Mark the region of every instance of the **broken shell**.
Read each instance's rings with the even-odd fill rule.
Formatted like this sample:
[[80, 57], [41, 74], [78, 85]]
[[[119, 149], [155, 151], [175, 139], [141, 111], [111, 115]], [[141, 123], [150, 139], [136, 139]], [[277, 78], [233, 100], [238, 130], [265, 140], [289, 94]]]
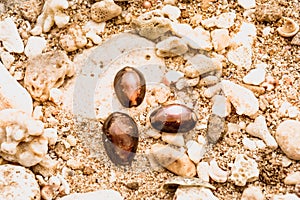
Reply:
[[277, 30], [280, 35], [284, 37], [291, 37], [295, 35], [296, 35], [299, 30], [299, 26], [293, 19], [289, 18], [284, 18], [284, 22], [283, 26], [278, 28]]
[[132, 107], [136, 107], [140, 105], [145, 97], [146, 89], [145, 79], [142, 73], [136, 69], [131, 67], [126, 67], [122, 69], [116, 74], [114, 81], [114, 88], [117, 96], [120, 102], [123, 106], [128, 108]]
[[204, 187], [209, 188], [213, 190], [217, 189], [212, 185], [207, 182], [205, 182], [198, 178], [188, 178], [177, 176], [179, 177], [173, 177], [168, 180], [164, 183], [163, 188], [164, 189], [171, 192], [176, 190], [179, 186], [182, 187]]
[[193, 110], [184, 105], [178, 104], [169, 104], [171, 105], [164, 106], [157, 109], [152, 112], [150, 116], [150, 122], [153, 128], [163, 132], [174, 133], [180, 133], [187, 132], [193, 129], [195, 126], [197, 122], [197, 117]]
[[137, 149], [138, 143], [138, 129], [136, 124], [132, 118], [128, 114], [118, 112], [114, 112], [105, 120], [102, 128], [103, 132], [102, 138], [106, 152], [109, 157], [113, 163], [121, 165], [125, 165], [129, 164], [130, 165], [135, 155]]

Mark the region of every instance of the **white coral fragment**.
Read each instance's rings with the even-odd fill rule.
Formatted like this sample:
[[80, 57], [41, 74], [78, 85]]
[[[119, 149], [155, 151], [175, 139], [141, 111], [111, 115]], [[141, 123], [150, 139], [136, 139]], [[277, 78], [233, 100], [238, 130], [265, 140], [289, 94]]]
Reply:
[[261, 116], [259, 116], [255, 119], [254, 123], [250, 123], [246, 128], [246, 132], [255, 137], [257, 137], [263, 140], [266, 144], [266, 145], [272, 149], [276, 149], [278, 146], [278, 145], [275, 139], [270, 133], [267, 126], [266, 122], [265, 117]]
[[250, 158], [243, 154], [238, 154], [235, 159], [234, 164], [232, 168], [231, 175], [229, 178], [233, 181], [235, 185], [240, 186], [245, 186], [247, 182], [251, 182], [257, 180], [259, 176], [259, 172], [258, 165], [255, 160]]
[[40, 120], [35, 120], [26, 113], [22, 111], [14, 109], [6, 109], [1, 111], [0, 112], [0, 154], [4, 159], [12, 162], [16, 162], [26, 167], [34, 166], [35, 165], [42, 161], [46, 154], [48, 149], [48, 138], [44, 134], [44, 129], [43, 124]]
[[64, 27], [69, 21], [69, 16], [68, 16], [61, 11], [64, 9], [68, 9], [69, 5], [67, 0], [46, 0], [45, 5], [44, 3], [42, 14], [38, 17], [36, 25], [31, 31], [32, 36], [33, 35], [39, 35], [43, 32], [45, 33], [49, 31], [50, 31], [51, 27], [55, 24], [60, 28]]
[[21, 38], [19, 34], [16, 26], [12, 18], [6, 18], [5, 20], [0, 22], [0, 41], [2, 41], [3, 45], [9, 52], [22, 53], [24, 50], [24, 45]]

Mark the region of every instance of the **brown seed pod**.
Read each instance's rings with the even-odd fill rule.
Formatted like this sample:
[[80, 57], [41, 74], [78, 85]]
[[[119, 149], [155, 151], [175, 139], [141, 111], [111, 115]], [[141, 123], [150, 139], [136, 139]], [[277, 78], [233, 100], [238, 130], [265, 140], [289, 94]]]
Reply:
[[142, 73], [136, 69], [131, 67], [126, 67], [122, 69], [116, 74], [114, 81], [114, 87], [116, 94], [116, 95], [120, 102], [123, 106], [128, 108], [132, 107], [136, 107], [140, 105], [145, 97], [146, 89], [145, 79]]
[[138, 129], [136, 124], [132, 118], [128, 114], [118, 112], [114, 112], [105, 120], [102, 128], [103, 132], [102, 138], [106, 152], [112, 162], [118, 165], [130, 165], [135, 155], [137, 149], [138, 143]]
[[193, 129], [195, 126], [197, 122], [197, 117], [196, 115], [191, 109], [184, 105], [178, 104], [169, 104], [171, 105], [164, 106], [157, 109], [152, 112], [150, 116], [150, 122], [153, 128], [163, 132], [174, 133], [178, 133], [187, 132]]

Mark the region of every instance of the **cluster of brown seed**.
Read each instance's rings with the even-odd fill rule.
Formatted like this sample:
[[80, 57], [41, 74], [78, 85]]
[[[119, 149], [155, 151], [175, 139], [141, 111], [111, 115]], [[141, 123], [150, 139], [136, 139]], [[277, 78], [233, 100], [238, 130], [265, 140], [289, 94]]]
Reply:
[[[137, 126], [133, 119], [127, 114], [119, 112], [115, 112], [108, 116], [103, 125], [103, 137], [102, 137], [105, 149], [112, 162], [119, 165], [124, 165], [131, 164], [137, 149], [139, 135]], [[196, 114], [189, 108], [180, 104], [171, 104], [159, 108], [153, 111], [150, 116], [150, 122], [152, 127], [160, 131], [172, 133], [187, 132], [195, 127], [197, 120]], [[143, 101], [146, 91], [146, 86], [145, 79], [142, 73], [136, 69], [131, 67], [125, 67], [117, 73], [114, 79], [114, 88], [117, 98], [124, 107], [129, 108], [139, 106]]]

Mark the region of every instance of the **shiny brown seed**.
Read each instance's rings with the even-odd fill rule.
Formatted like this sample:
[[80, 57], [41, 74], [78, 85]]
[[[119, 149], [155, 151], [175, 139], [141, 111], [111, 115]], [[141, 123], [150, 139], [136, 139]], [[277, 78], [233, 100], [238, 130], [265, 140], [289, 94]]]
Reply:
[[102, 138], [106, 152], [112, 162], [118, 165], [130, 165], [135, 155], [137, 149], [138, 143], [138, 129], [136, 124], [132, 118], [128, 114], [118, 112], [114, 112], [105, 120], [102, 128], [103, 132]]
[[153, 128], [163, 132], [174, 133], [180, 133], [187, 132], [193, 129], [197, 123], [197, 119], [196, 115], [191, 109], [184, 105], [178, 104], [169, 104], [171, 105], [164, 106], [157, 109], [152, 112], [150, 116], [150, 122]]
[[131, 67], [126, 67], [122, 69], [116, 74], [114, 81], [114, 87], [116, 94], [116, 95], [120, 102], [123, 106], [128, 108], [132, 107], [136, 107], [140, 105], [145, 97], [146, 89], [145, 79], [142, 73], [136, 69], [135, 69]]

